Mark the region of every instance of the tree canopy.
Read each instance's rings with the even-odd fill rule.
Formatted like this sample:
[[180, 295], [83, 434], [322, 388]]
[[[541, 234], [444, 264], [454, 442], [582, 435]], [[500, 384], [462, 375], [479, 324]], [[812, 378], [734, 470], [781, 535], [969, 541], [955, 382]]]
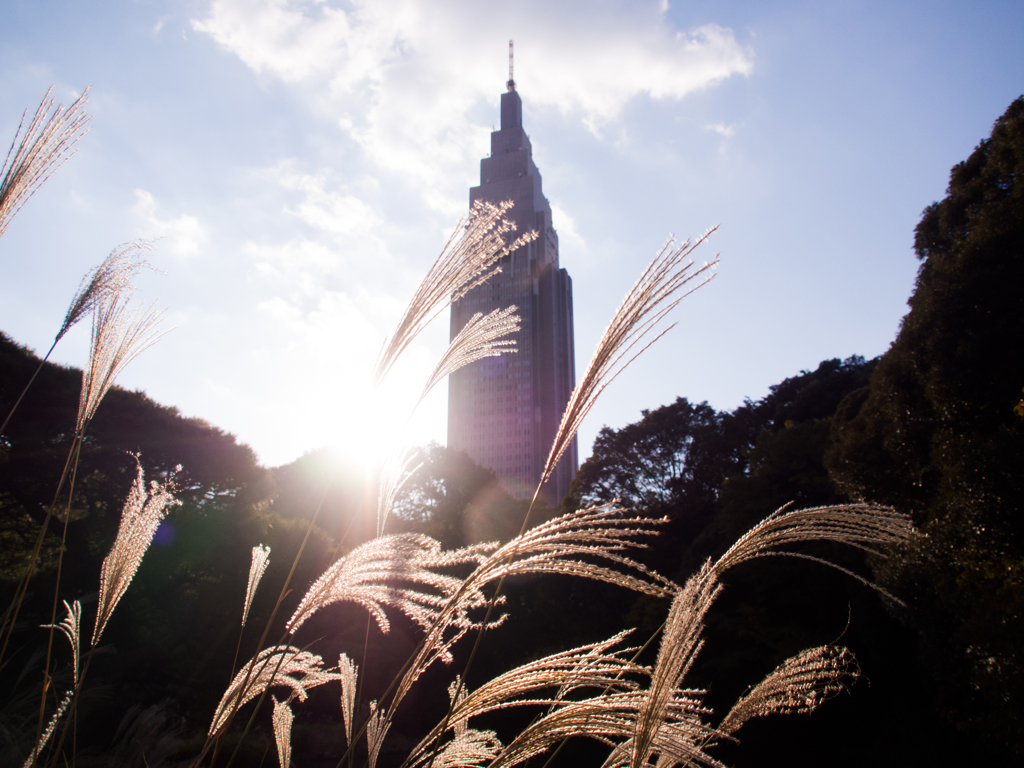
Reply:
[[927, 207], [916, 229], [915, 250], [921, 262], [914, 291], [894, 344], [879, 362], [868, 387], [850, 396], [839, 408], [827, 461], [832, 477], [851, 496], [879, 501], [910, 512], [926, 536], [881, 572], [887, 582], [913, 598], [908, 616], [918, 624], [926, 641], [927, 663], [947, 669], [937, 694], [940, 710], [959, 730], [981, 736], [1019, 758], [1024, 754], [1022, 695], [1024, 691], [1024, 661], [1019, 640], [1024, 636], [1024, 421], [1017, 411], [1024, 376], [1024, 102], [1016, 99], [968, 159], [952, 168], [946, 198]]

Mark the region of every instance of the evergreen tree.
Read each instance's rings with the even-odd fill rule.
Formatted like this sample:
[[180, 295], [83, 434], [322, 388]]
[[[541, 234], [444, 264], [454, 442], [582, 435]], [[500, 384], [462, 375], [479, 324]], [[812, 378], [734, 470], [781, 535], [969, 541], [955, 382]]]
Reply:
[[833, 478], [851, 495], [893, 505], [912, 514], [927, 537], [882, 572], [882, 577], [914, 602], [908, 615], [921, 629], [928, 665], [943, 668], [936, 707], [961, 731], [1000, 747], [999, 757], [1024, 755], [1021, 701], [1024, 686], [1020, 640], [1024, 632], [1024, 421], [1015, 411], [1024, 377], [1024, 110], [1024, 97], [1015, 100], [968, 159], [953, 168], [946, 198], [928, 207], [916, 229], [915, 249], [922, 262], [909, 308], [894, 344], [878, 365], [868, 387], [850, 396], [839, 409], [827, 462]]

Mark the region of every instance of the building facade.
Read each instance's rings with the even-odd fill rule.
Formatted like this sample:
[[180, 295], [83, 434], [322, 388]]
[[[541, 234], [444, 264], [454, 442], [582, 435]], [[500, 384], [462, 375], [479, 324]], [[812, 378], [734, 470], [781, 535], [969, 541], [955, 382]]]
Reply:
[[[560, 420], [575, 384], [572, 282], [566, 270], [559, 266], [558, 237], [553, 227], [550, 204], [542, 192], [541, 177], [532, 158], [531, 142], [522, 126], [522, 102], [511, 78], [508, 91], [501, 96], [501, 129], [491, 133], [491, 155], [481, 160], [480, 185], [470, 189], [470, 205], [480, 200], [497, 204], [510, 199], [515, 204], [506, 216], [515, 222], [518, 233], [536, 230], [538, 238], [501, 259], [501, 272], [457, 301], [451, 309], [451, 335], [452, 339], [476, 312], [485, 313], [515, 305], [522, 320], [515, 353], [480, 360], [457, 371], [449, 379], [448, 447], [465, 451], [478, 464], [494, 469], [505, 488], [516, 498], [530, 498], [536, 488]], [[579, 465], [575, 436], [541, 494], [548, 503], [557, 504], [566, 493]]]

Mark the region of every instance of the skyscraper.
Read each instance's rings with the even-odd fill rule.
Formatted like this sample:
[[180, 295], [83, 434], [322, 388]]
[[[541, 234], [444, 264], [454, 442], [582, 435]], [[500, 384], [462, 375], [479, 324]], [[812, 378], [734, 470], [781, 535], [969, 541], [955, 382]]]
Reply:
[[[516, 223], [517, 232], [537, 231], [538, 238], [501, 259], [501, 272], [457, 301], [451, 309], [451, 335], [452, 339], [477, 311], [484, 314], [516, 304], [523, 325], [516, 337], [518, 352], [476, 361], [453, 374], [449, 379], [448, 447], [465, 451], [474, 461], [495, 471], [505, 488], [517, 498], [530, 497], [537, 485], [565, 407], [575, 385], [572, 283], [567, 271], [559, 266], [558, 237], [553, 227], [550, 204], [541, 191], [541, 177], [532, 158], [532, 145], [522, 126], [522, 102], [510, 74], [507, 92], [501, 95], [501, 129], [491, 133], [491, 155], [481, 160], [480, 185], [470, 189], [470, 202], [515, 203], [507, 216]], [[579, 465], [575, 437], [542, 491], [542, 497], [554, 505], [565, 495]]]

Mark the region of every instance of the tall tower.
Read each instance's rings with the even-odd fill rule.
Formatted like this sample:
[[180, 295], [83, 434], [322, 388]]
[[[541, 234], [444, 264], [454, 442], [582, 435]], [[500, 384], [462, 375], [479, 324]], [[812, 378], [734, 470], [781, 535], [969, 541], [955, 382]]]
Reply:
[[[540, 237], [501, 259], [501, 272], [457, 301], [451, 309], [451, 338], [455, 337], [472, 315], [516, 305], [523, 324], [516, 338], [518, 352], [480, 360], [457, 371], [449, 379], [448, 447], [465, 451], [476, 463], [494, 469], [505, 488], [518, 499], [533, 495], [566, 404], [575, 385], [572, 283], [567, 271], [559, 267], [558, 238], [553, 227], [550, 204], [541, 191], [541, 177], [532, 158], [532, 145], [522, 126], [522, 103], [511, 74], [511, 44], [508, 91], [501, 96], [501, 129], [491, 133], [491, 155], [481, 160], [480, 185], [470, 189], [470, 203], [514, 201], [508, 215], [520, 233], [536, 229]], [[575, 436], [541, 494], [548, 503], [557, 504], [566, 493], [579, 465]]]

